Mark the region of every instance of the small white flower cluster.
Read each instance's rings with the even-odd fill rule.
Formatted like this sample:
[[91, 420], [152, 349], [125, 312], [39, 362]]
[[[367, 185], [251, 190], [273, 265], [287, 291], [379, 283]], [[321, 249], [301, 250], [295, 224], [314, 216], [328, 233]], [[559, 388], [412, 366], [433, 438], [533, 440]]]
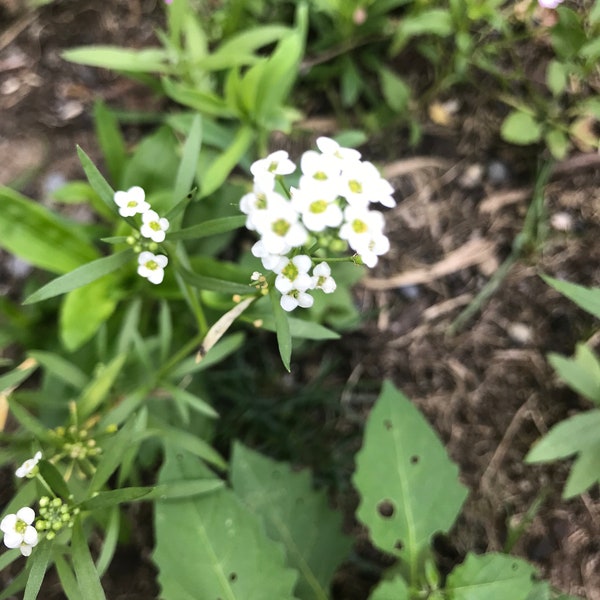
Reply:
[[39, 450], [34, 456], [34, 457], [27, 460], [15, 471], [15, 475], [19, 478], [31, 478], [35, 476], [37, 472], [37, 463], [42, 459], [42, 454]]
[[23, 556], [31, 556], [32, 548], [38, 544], [38, 533], [36, 529], [32, 524], [35, 518], [35, 511], [29, 507], [22, 507], [14, 514], [10, 514], [5, 516], [0, 523], [0, 530], [4, 535], [4, 543], [9, 549], [19, 548]]
[[[125, 191], [117, 191], [114, 195], [114, 201], [119, 208], [119, 214], [124, 217], [133, 217], [137, 214], [141, 215], [142, 223], [140, 229], [141, 236], [157, 244], [164, 241], [169, 227], [169, 222], [165, 217], [160, 217], [156, 211], [152, 210], [150, 204], [146, 202], [144, 189], [138, 186], [134, 186]], [[162, 254], [155, 254], [148, 250], [139, 252], [137, 273], [154, 284], [160, 284], [164, 277], [164, 269], [168, 263], [168, 258]]]
[[325, 293], [332, 293], [336, 287], [329, 265], [322, 261], [311, 270], [313, 260], [301, 251], [303, 247], [311, 246], [316, 240], [325, 238], [343, 240], [355, 253], [363, 264], [372, 267], [377, 263], [378, 257], [389, 250], [389, 239], [383, 234], [384, 218], [381, 212], [369, 209], [372, 203], [379, 203], [387, 207], [395, 206], [392, 186], [383, 178], [372, 163], [361, 160], [361, 155], [357, 150], [343, 147], [328, 137], [319, 137], [316, 142], [319, 152], [311, 150], [304, 153], [300, 161], [301, 174], [297, 188], [290, 188], [289, 200], [276, 190], [277, 178], [295, 172], [296, 166], [285, 151], [277, 151], [251, 165], [251, 172], [254, 177], [253, 191], [243, 196], [240, 202], [240, 210], [247, 215], [246, 226], [249, 230], [256, 231], [260, 238], [252, 248], [252, 253], [261, 259], [264, 268], [276, 273], [275, 286], [282, 294], [281, 305], [288, 312], [299, 306], [306, 308], [312, 306], [313, 299], [308, 291], [321, 288]]

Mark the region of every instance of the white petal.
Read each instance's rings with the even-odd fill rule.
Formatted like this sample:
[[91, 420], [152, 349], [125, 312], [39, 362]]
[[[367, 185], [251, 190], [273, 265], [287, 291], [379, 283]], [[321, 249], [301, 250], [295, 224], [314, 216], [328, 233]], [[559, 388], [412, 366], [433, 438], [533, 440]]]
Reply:
[[314, 302], [314, 298], [309, 294], [305, 292], [299, 292], [298, 294], [297, 301], [299, 306], [303, 308], [308, 308], [312, 306]]
[[32, 547], [27, 545], [22, 545], [21, 544], [20, 549], [22, 555], [27, 557], [31, 555], [32, 551]]
[[16, 516], [23, 521], [29, 525], [33, 522], [35, 518], [35, 514], [34, 510], [29, 507], [23, 507], [17, 511]]
[[4, 539], [4, 544], [9, 548], [16, 548], [20, 546], [23, 540], [23, 536], [15, 531], [5, 532]]
[[315, 266], [313, 270], [313, 274], [320, 277], [329, 277], [331, 273], [331, 269], [328, 263], [326, 262], [322, 262]]
[[286, 294], [294, 288], [292, 281], [288, 278], [280, 274], [275, 280], [275, 288], [283, 294]]
[[312, 262], [309, 256], [305, 255], [296, 255], [292, 260], [293, 263], [297, 268], [300, 273], [307, 273], [310, 269], [312, 265]]
[[139, 254], [138, 258], [138, 262], [140, 265], [144, 265], [149, 261], [154, 259], [154, 254], [148, 251], [144, 251]]
[[281, 296], [280, 303], [281, 307], [287, 312], [293, 311], [298, 305], [298, 301], [292, 296], [286, 294]]
[[9, 514], [4, 517], [0, 523], [0, 530], [5, 533], [7, 533], [15, 530], [17, 520], [17, 516], [14, 514]]
[[23, 541], [27, 544], [33, 546], [37, 545], [38, 541], [38, 532], [33, 526], [29, 525], [26, 529], [23, 536]]
[[145, 198], [145, 193], [143, 189], [139, 186], [133, 186], [127, 191], [127, 195], [132, 199], [139, 203], [144, 202]]
[[166, 267], [168, 263], [168, 258], [164, 255], [160, 254], [154, 256], [154, 260], [158, 265], [158, 266], [162, 268]]

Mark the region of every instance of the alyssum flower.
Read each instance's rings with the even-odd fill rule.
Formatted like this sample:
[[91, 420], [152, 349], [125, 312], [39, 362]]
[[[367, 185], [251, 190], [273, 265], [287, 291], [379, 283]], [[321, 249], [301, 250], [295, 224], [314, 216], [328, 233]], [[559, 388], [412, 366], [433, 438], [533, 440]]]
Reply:
[[169, 221], [165, 218], [161, 218], [154, 210], [149, 210], [142, 214], [142, 226], [140, 230], [141, 235], [157, 243], [160, 243], [164, 241], [166, 236], [166, 232], [169, 227]]
[[168, 258], [164, 255], [160, 254], [156, 255], [148, 251], [142, 251], [138, 257], [138, 267], [137, 271], [139, 275], [147, 279], [154, 284], [159, 284], [163, 281], [164, 275], [164, 269], [168, 263]]
[[15, 471], [15, 475], [20, 478], [29, 477], [33, 477], [35, 474], [39, 460], [42, 458], [42, 454], [39, 450], [32, 458], [27, 460]]
[[5, 516], [0, 523], [0, 529], [4, 534], [4, 544], [9, 548], [19, 548], [23, 556], [28, 556], [32, 553], [32, 548], [38, 544], [38, 532], [32, 524], [35, 518], [35, 512], [29, 507], [24, 507], [18, 510], [16, 514], [10, 514]]
[[150, 204], [145, 201], [145, 192], [140, 186], [134, 186], [125, 191], [116, 191], [113, 198], [119, 209], [119, 214], [124, 217], [131, 217], [137, 214], [142, 214], [149, 210], [150, 210]]

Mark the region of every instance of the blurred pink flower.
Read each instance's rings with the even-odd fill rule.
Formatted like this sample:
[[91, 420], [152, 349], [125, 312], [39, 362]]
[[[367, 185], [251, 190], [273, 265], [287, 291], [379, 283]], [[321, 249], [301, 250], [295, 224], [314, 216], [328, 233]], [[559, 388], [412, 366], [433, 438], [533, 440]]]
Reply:
[[552, 9], [556, 9], [563, 1], [564, 0], [538, 0], [539, 5], [544, 8]]

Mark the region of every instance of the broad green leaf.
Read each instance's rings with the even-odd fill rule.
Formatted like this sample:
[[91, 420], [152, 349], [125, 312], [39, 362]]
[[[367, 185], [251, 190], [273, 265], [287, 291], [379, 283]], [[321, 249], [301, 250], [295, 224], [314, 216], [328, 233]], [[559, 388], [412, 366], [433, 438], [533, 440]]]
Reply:
[[577, 12], [564, 6], [560, 6], [557, 11], [559, 17], [557, 23], [550, 29], [552, 44], [557, 55], [560, 59], [571, 58], [575, 57], [580, 51], [582, 47], [587, 41], [587, 37], [582, 25], [580, 17]]
[[151, 48], [140, 50], [133, 50], [117, 47], [97, 45], [89, 45], [64, 51], [60, 54], [65, 60], [84, 65], [120, 71], [151, 73], [167, 73], [172, 70], [168, 65], [168, 58], [167, 51], [159, 48]]
[[593, 352], [583, 342], [576, 345], [576, 352], [574, 358], [567, 358], [557, 354], [552, 353], [547, 356], [550, 363], [562, 380], [566, 382], [570, 387], [590, 400], [600, 406], [600, 362]]
[[379, 76], [381, 88], [384, 98], [389, 107], [398, 112], [405, 110], [407, 108], [411, 93], [410, 87], [405, 82], [402, 78], [392, 71], [384, 67], [380, 67], [379, 72]]
[[[266, 537], [259, 521], [228, 488], [197, 498], [158, 502], [155, 509], [155, 528], [156, 546], [153, 558], [159, 570], [158, 580], [161, 587], [161, 598], [168, 600], [195, 600], [201, 599], [242, 600], [292, 600], [296, 573], [285, 567], [283, 549]], [[159, 477], [159, 483], [185, 479], [195, 479], [210, 476], [210, 472], [194, 457], [167, 445], [166, 458]], [[185, 548], [185, 560], [181, 560], [181, 550]]]
[[269, 287], [269, 294], [275, 323], [278, 346], [280, 355], [285, 368], [290, 371], [291, 356], [292, 350], [292, 341], [288, 316], [280, 304], [280, 293], [273, 287]]
[[84, 390], [77, 402], [77, 410], [79, 419], [83, 421], [93, 414], [107, 397], [113, 385], [120, 373], [124, 365], [127, 358], [127, 354], [122, 354], [115, 357], [112, 361], [105, 365], [98, 365], [93, 379]]
[[253, 512], [260, 517], [270, 538], [283, 544], [286, 550], [287, 564], [299, 571], [300, 577], [295, 590], [296, 595], [303, 600], [328, 600], [331, 581], [337, 567], [347, 557], [353, 541], [342, 533], [342, 515], [331, 510], [325, 493], [314, 491], [311, 474], [307, 471], [293, 472], [288, 464], [275, 462], [237, 443], [234, 447], [231, 469], [231, 479], [234, 491]]
[[24, 593], [23, 600], [35, 600], [38, 596], [46, 572], [48, 568], [52, 549], [52, 543], [47, 540], [43, 540], [37, 547], [29, 560], [31, 561], [30, 569]]
[[118, 208], [114, 201], [114, 191], [88, 156], [78, 145], [77, 151], [82, 167], [91, 186], [103, 202], [106, 207], [108, 212], [114, 216], [118, 216]]
[[566, 134], [562, 131], [558, 129], [552, 129], [545, 134], [544, 137], [546, 143], [553, 157], [561, 161], [566, 156], [570, 146], [570, 141]]
[[535, 568], [521, 559], [498, 553], [491, 553], [479, 556], [469, 553], [464, 562], [453, 570], [448, 577], [446, 585], [446, 592], [449, 600], [526, 600], [534, 585]]
[[371, 539], [379, 548], [408, 562], [413, 573], [427, 551], [432, 537], [435, 533], [448, 531], [453, 524], [467, 495], [467, 489], [458, 481], [458, 469], [449, 459], [442, 444], [426, 420], [407, 398], [389, 382], [385, 382], [382, 391], [373, 408], [367, 422], [363, 447], [356, 457], [357, 470], [352, 480], [361, 497], [356, 517], [369, 528]]
[[567, 457], [597, 445], [600, 439], [600, 410], [591, 410], [571, 417], [555, 425], [541, 440], [537, 442], [526, 456], [525, 461], [531, 463], [548, 461]]
[[401, 577], [398, 576], [393, 579], [388, 581], [382, 581], [369, 596], [369, 600], [410, 600], [409, 590], [405, 582]]
[[86, 600], [106, 600], [99, 576], [91, 556], [87, 541], [84, 534], [81, 519], [76, 517], [71, 542], [72, 553], [71, 553], [74, 570], [80, 589], [85, 590], [85, 596]]
[[557, 279], [548, 276], [542, 275], [542, 279], [549, 285], [574, 302], [589, 313], [600, 319], [600, 287], [590, 288], [580, 285]]
[[169, 232], [168, 237], [169, 241], [195, 239], [232, 231], [244, 226], [246, 219], [245, 215], [225, 217], [211, 220], [171, 233]]
[[542, 136], [542, 126], [533, 116], [528, 113], [520, 111], [512, 111], [501, 125], [501, 135], [503, 139], [509, 142], [520, 145], [528, 145], [539, 141]]
[[253, 129], [247, 126], [242, 126], [236, 134], [232, 144], [213, 161], [204, 172], [199, 174], [199, 178], [201, 183], [201, 190], [200, 197], [203, 198], [210, 195], [221, 186], [229, 174], [241, 160], [243, 156], [250, 147], [255, 137]]
[[567, 65], [557, 59], [549, 61], [546, 72], [546, 81], [548, 87], [554, 96], [560, 95], [565, 89], [567, 84], [569, 72]]
[[118, 253], [97, 259], [81, 266], [51, 281], [25, 299], [23, 304], [30, 304], [42, 301], [71, 291], [84, 286], [106, 275], [115, 271], [132, 260], [133, 256], [132, 249], [127, 249]]
[[396, 30], [389, 52], [393, 56], [397, 54], [406, 44], [412, 37], [429, 34], [440, 37], [444, 37], [450, 35], [454, 30], [450, 13], [448, 10], [440, 9], [425, 10], [416, 15], [411, 15], [401, 20]]
[[[176, 178], [173, 194], [175, 198], [181, 198], [188, 194], [193, 185], [197, 171], [198, 163], [202, 140], [202, 123], [200, 115], [196, 115], [193, 121], [186, 141], [183, 148], [183, 152]], [[171, 234], [168, 238], [171, 239]]]
[[118, 304], [118, 298], [116, 293], [119, 279], [117, 274], [108, 274], [85, 286], [69, 292], [65, 297], [61, 306], [59, 318], [61, 340], [68, 351], [74, 351], [94, 336], [102, 324], [112, 315]]
[[[39, 350], [33, 350], [27, 354], [50, 373], [76, 389], [81, 389], [87, 384], [89, 380], [87, 376], [81, 369], [58, 354]], [[2, 386], [0, 382], [0, 390]]]
[[59, 274], [68, 272], [98, 257], [98, 253], [85, 238], [78, 233], [79, 231], [41, 205], [8, 188], [0, 187], [0, 247], [37, 267]]
[[96, 134], [109, 174], [114, 185], [118, 186], [122, 177], [123, 168], [125, 164], [127, 156], [125, 143], [119, 127], [118, 121], [113, 111], [109, 110], [103, 102], [98, 100], [94, 105], [94, 118]]

